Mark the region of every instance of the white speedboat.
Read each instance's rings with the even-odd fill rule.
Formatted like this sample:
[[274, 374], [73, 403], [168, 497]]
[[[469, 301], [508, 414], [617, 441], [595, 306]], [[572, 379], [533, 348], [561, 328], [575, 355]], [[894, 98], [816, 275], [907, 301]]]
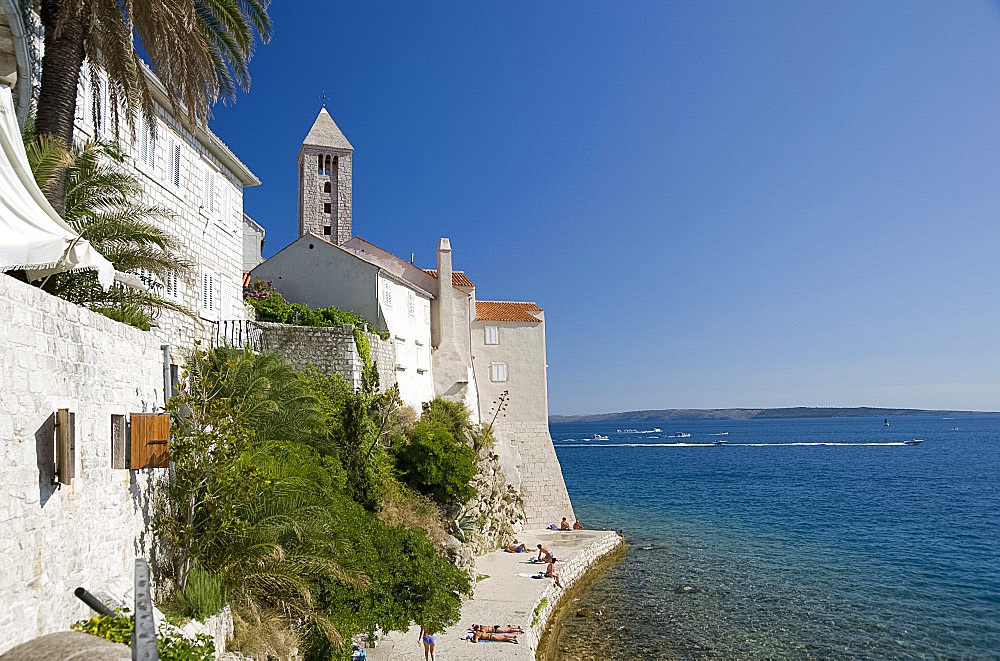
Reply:
[[683, 432], [680, 432], [675, 434], [671, 437], [678, 438], [690, 438], [692, 434]]
[[721, 439], [713, 442], [712, 445], [726, 445], [727, 441], [725, 439]]
[[594, 434], [592, 440], [599, 441], [603, 441], [610, 440], [608, 436], [598, 434]]

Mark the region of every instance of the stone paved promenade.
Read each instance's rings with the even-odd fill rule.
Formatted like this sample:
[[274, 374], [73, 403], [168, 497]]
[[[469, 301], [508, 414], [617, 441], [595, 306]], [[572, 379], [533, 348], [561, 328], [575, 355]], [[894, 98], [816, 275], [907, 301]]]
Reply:
[[[437, 636], [436, 655], [440, 661], [487, 659], [497, 661], [534, 659], [538, 638], [544, 630], [547, 619], [563, 591], [555, 588], [552, 580], [518, 577], [518, 573], [544, 571], [544, 566], [528, 563], [537, 553], [510, 554], [497, 551], [477, 558], [477, 572], [490, 576], [476, 584], [473, 598], [464, 602], [459, 622]], [[620, 546], [621, 540], [613, 531], [561, 531], [537, 530], [522, 532], [517, 539], [533, 549], [538, 542], [550, 549], [557, 558], [568, 558], [568, 562], [556, 565], [561, 582], [566, 589], [580, 579], [595, 562]], [[395, 632], [384, 638], [376, 649], [367, 651], [370, 661], [423, 661], [423, 645], [418, 642], [418, 628], [414, 627], [404, 634]], [[519, 625], [527, 632], [519, 636], [519, 645], [503, 642], [482, 642], [475, 644], [462, 639], [472, 623], [486, 624]], [[531, 627], [533, 611], [543, 597], [547, 598], [547, 606], [540, 610], [537, 626]]]

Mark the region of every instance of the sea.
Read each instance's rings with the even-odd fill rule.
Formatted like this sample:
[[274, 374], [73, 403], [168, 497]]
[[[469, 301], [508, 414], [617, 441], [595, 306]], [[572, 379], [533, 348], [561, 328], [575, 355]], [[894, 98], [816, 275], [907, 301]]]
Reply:
[[669, 421], [649, 423], [552, 423], [550, 429], [575, 511], [586, 528], [624, 531], [629, 550], [625, 556], [584, 588], [554, 631], [549, 659], [1000, 659], [1000, 417], [907, 416], [895, 418], [845, 418]]

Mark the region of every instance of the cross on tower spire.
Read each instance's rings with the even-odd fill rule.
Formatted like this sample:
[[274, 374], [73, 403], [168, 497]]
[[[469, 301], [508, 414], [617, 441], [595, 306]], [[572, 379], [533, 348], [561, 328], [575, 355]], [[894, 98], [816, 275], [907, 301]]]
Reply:
[[323, 107], [326, 107], [328, 98], [326, 93], [324, 89], [320, 97], [320, 99]]

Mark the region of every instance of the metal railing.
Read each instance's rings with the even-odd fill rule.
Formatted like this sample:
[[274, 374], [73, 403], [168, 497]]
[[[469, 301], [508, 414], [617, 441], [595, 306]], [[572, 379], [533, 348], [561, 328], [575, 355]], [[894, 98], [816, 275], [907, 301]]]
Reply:
[[212, 347], [228, 346], [238, 348], [249, 348], [256, 353], [262, 350], [262, 329], [255, 321], [235, 319], [211, 322], [215, 326], [215, 330]]

